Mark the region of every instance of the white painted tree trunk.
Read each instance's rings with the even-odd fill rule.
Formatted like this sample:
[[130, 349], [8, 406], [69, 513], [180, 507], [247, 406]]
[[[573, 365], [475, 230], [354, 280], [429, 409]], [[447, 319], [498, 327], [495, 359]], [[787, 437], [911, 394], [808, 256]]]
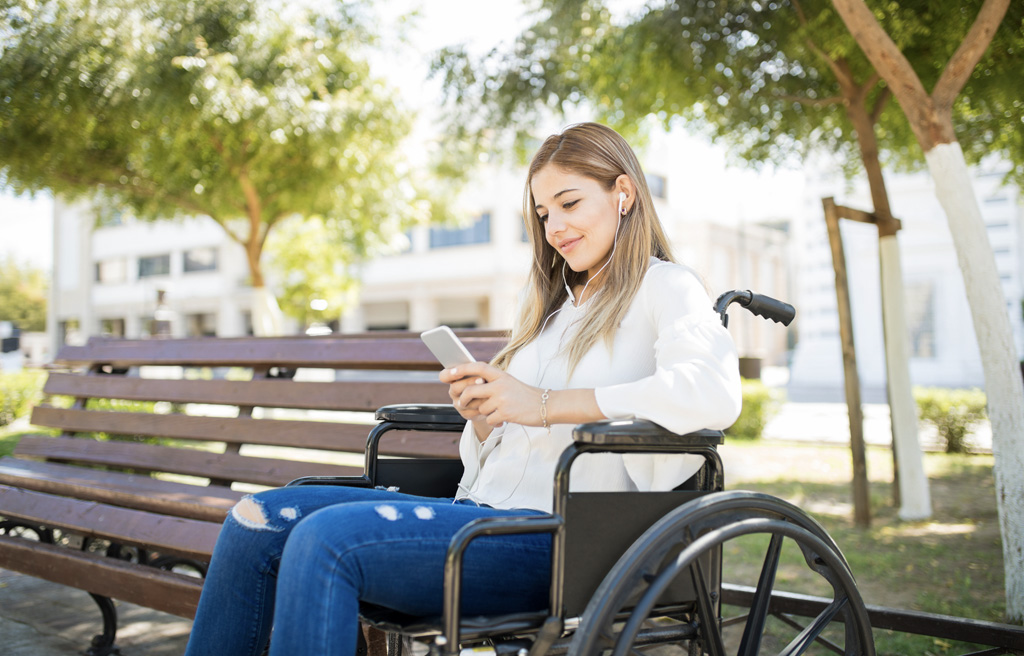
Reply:
[[905, 315], [905, 301], [898, 241], [896, 235], [882, 236], [879, 241], [887, 379], [894, 446], [897, 456], [900, 503], [899, 518], [906, 520], [917, 520], [931, 517], [932, 511], [928, 479], [924, 471], [922, 453], [918, 437], [918, 423], [909, 370], [909, 343]]
[[274, 296], [266, 286], [253, 287], [252, 306], [252, 323], [254, 336], [279, 336], [283, 334], [284, 324], [283, 314]]
[[938, 145], [924, 154], [936, 187], [936, 194], [945, 211], [954, 241], [970, 305], [985, 376], [989, 418], [992, 426], [996, 496], [1002, 536], [1007, 613], [1011, 621], [1024, 622], [1024, 385], [997, 269], [959, 142]]

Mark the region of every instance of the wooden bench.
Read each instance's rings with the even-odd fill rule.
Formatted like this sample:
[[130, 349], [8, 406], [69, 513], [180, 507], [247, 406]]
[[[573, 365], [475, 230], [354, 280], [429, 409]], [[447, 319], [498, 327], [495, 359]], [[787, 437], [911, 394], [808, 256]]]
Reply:
[[[113, 654], [117, 617], [112, 597], [191, 619], [194, 615], [206, 567], [225, 514], [247, 491], [282, 485], [302, 476], [363, 474], [362, 456], [377, 407], [398, 403], [448, 403], [447, 388], [435, 379], [440, 366], [414, 333], [391, 332], [319, 337], [139, 340], [91, 339], [86, 346], [62, 348], [44, 387], [46, 400], [32, 411], [32, 424], [60, 430], [60, 436], [30, 435], [22, 438], [11, 457], [0, 458], [0, 567], [89, 591], [104, 613], [104, 633], [95, 637], [90, 654]], [[379, 444], [382, 455], [457, 459], [458, 435], [395, 431]], [[477, 359], [488, 360], [505, 341], [504, 333], [460, 330], [460, 335]]]

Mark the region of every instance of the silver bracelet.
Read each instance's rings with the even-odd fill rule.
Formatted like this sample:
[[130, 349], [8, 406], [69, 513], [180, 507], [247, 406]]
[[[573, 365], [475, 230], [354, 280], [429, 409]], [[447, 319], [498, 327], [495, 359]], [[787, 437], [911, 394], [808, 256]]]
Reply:
[[550, 435], [550, 425], [547, 418], [547, 402], [550, 396], [551, 389], [545, 389], [541, 397], [541, 409], [540, 414], [543, 427], [547, 429], [547, 430]]

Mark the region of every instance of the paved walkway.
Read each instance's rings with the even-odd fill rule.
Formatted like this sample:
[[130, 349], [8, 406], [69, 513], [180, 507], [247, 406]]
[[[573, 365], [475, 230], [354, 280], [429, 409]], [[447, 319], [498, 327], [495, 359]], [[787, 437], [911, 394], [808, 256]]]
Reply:
[[[92, 637], [103, 630], [100, 610], [86, 592], [0, 569], [0, 652], [8, 656], [79, 656], [90, 646]], [[118, 601], [118, 613], [121, 623], [117, 640], [123, 656], [179, 656], [183, 653], [192, 621]]]
[[[784, 403], [778, 414], [769, 421], [764, 430], [764, 439], [788, 441], [848, 444], [850, 439], [850, 429], [848, 409], [845, 403]], [[870, 445], [890, 445], [892, 440], [889, 406], [883, 403], [867, 403], [862, 405], [863, 419], [863, 431], [865, 442]], [[991, 453], [992, 439], [991, 430], [988, 422], [983, 422], [966, 440], [973, 450]], [[941, 450], [945, 447], [937, 439], [933, 428], [922, 426], [919, 431], [918, 439], [926, 450]]]

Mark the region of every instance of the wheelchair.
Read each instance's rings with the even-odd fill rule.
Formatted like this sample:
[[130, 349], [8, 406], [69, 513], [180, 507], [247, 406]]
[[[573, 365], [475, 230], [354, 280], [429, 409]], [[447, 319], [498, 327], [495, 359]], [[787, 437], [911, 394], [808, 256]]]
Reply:
[[[555, 470], [553, 512], [543, 516], [479, 519], [463, 527], [451, 540], [445, 563], [443, 605], [441, 617], [408, 617], [391, 610], [363, 604], [360, 621], [387, 634], [388, 656], [400, 656], [405, 648], [426, 649], [430, 656], [522, 656], [663, 653], [756, 655], [763, 650], [789, 655], [831, 652], [840, 654], [874, 656], [874, 645], [867, 611], [842, 552], [820, 524], [799, 508], [778, 498], [749, 491], [723, 491], [723, 465], [715, 447], [723, 442], [723, 432], [704, 430], [678, 436], [646, 420], [609, 420], [578, 425]], [[552, 534], [551, 584], [546, 611], [482, 617], [464, 615], [461, 606], [462, 558], [470, 542], [483, 536], [535, 532]], [[397, 487], [410, 494], [449, 497], [462, 475], [459, 460], [378, 458], [379, 441], [390, 431], [461, 431], [465, 422], [451, 405], [392, 405], [379, 409], [367, 444], [364, 475], [351, 478], [305, 477], [290, 485], [325, 484]], [[659, 492], [570, 492], [571, 466], [577, 458], [593, 453], [697, 454], [705, 460], [697, 474], [674, 490]], [[788, 614], [780, 616], [787, 634], [766, 633], [769, 616], [775, 616], [772, 593], [778, 578], [790, 578], [793, 567], [805, 567], [828, 601], [810, 610], [811, 621], [804, 626]], [[744, 596], [748, 612], [730, 618], [723, 617], [723, 557], [734, 543], [745, 540], [764, 552], [763, 560], [748, 567], [754, 586], [733, 586], [731, 590]], [[758, 316], [788, 325], [796, 314], [791, 305], [748, 291], [733, 291], [720, 295], [714, 307], [727, 327], [729, 305], [736, 303]]]

